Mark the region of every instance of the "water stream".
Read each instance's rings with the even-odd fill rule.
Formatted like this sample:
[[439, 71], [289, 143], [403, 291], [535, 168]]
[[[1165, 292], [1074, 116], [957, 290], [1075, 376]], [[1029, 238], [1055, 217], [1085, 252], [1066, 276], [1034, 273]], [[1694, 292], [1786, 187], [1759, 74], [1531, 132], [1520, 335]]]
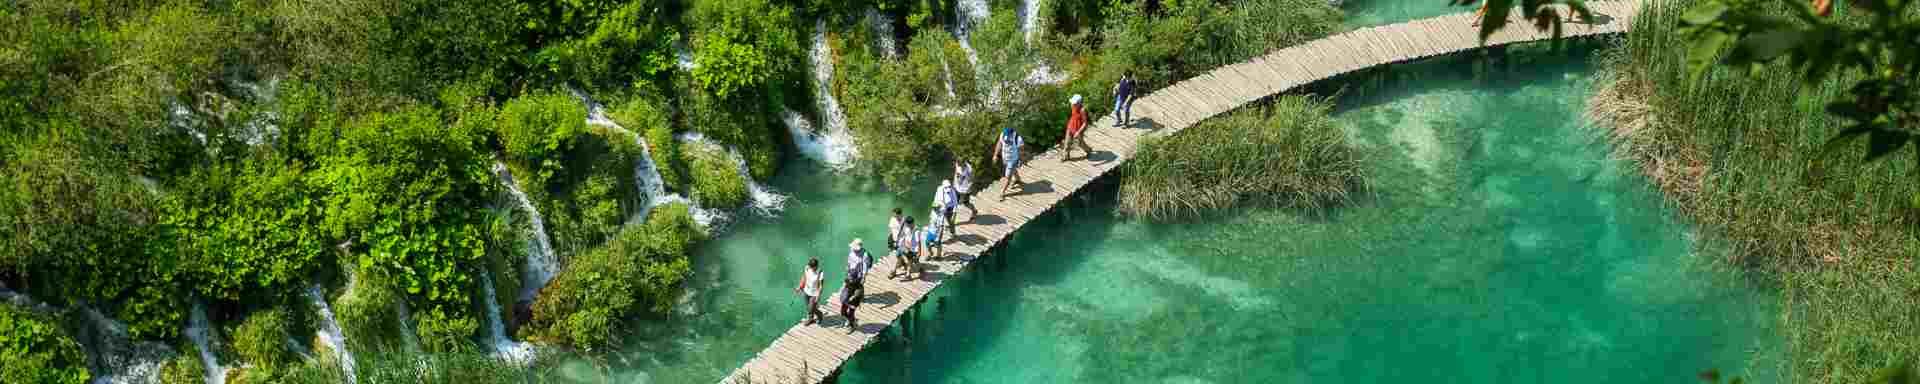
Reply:
[[355, 368], [355, 361], [346, 344], [346, 339], [336, 320], [335, 316], [324, 296], [321, 285], [315, 284], [308, 287], [305, 294], [309, 301], [315, 308], [318, 315], [319, 328], [316, 332], [319, 340], [329, 348], [340, 365], [348, 384], [356, 383], [357, 379], [354, 374]]
[[527, 257], [523, 280], [525, 285], [519, 294], [519, 301], [532, 301], [537, 294], [551, 279], [557, 271], [557, 263], [549, 237], [546, 232], [543, 218], [526, 194], [522, 192], [504, 163], [495, 162], [493, 168], [501, 183], [519, 206], [528, 216], [534, 241], [528, 243]]
[[197, 350], [204, 369], [206, 382], [210, 384], [226, 384], [227, 369], [221, 365], [213, 349], [213, 330], [204, 305], [196, 301], [192, 306], [189, 323], [184, 333], [192, 342]]
[[[797, 113], [789, 110], [783, 113], [782, 120], [788, 128], [800, 153], [805, 156], [824, 163], [836, 169], [849, 169], [859, 155], [843, 110], [832, 90], [834, 68], [833, 57], [827, 38], [827, 27], [823, 19], [816, 23], [809, 55], [815, 88], [815, 97], [824, 128], [817, 130]], [[892, 45], [890, 37], [884, 45]]]
[[773, 190], [753, 178], [744, 158], [735, 148], [718, 143], [697, 132], [682, 132], [674, 137], [684, 145], [698, 145], [710, 148], [724, 150], [731, 161], [735, 163], [737, 171], [746, 184], [749, 200], [748, 208], [753, 212], [766, 217], [774, 217], [784, 210], [788, 197]]
[[522, 362], [531, 361], [533, 354], [533, 347], [527, 343], [514, 341], [508, 336], [491, 274], [491, 272], [484, 272], [480, 274], [483, 299], [487, 306], [486, 318], [488, 322], [487, 337], [487, 343], [491, 348], [494, 357], [511, 361]]

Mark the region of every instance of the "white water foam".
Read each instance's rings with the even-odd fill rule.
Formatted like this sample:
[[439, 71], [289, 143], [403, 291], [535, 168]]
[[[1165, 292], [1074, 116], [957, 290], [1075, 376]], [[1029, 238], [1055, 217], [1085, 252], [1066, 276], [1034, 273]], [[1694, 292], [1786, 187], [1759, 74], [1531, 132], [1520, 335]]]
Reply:
[[1021, 29], [1023, 37], [1023, 42], [1030, 48], [1034, 38], [1039, 31], [1038, 25], [1039, 19], [1038, 15], [1040, 4], [1042, 0], [1024, 0], [1021, 10]]
[[824, 132], [817, 132], [808, 124], [799, 124], [804, 119], [797, 119], [798, 114], [788, 111], [782, 115], [802, 155], [823, 162], [837, 170], [849, 169], [858, 155], [843, 109], [832, 92], [832, 78], [834, 70], [830, 48], [827, 39], [825, 19], [816, 22], [816, 30], [812, 40], [813, 44], [810, 53], [810, 61], [813, 67], [817, 105], [821, 113]]
[[519, 294], [519, 301], [531, 301], [538, 292], [542, 288], [552, 279], [557, 268], [557, 261], [553, 253], [549, 237], [545, 229], [544, 220], [533, 203], [518, 187], [506, 165], [500, 162], [495, 162], [493, 168], [500, 182], [519, 205], [529, 216], [534, 241], [529, 243], [527, 262], [523, 280], [525, 284]]
[[204, 305], [196, 301], [192, 307], [188, 326], [185, 332], [197, 349], [205, 371], [205, 381], [209, 384], [226, 384], [227, 369], [222, 367], [212, 349], [213, 332]]
[[882, 52], [883, 56], [890, 59], [897, 58], [898, 52], [891, 19], [873, 7], [868, 7], [865, 12], [866, 20], [871, 24], [871, 29], [875, 35], [875, 47]]
[[481, 277], [481, 282], [483, 297], [488, 309], [486, 313], [489, 324], [487, 340], [493, 351], [493, 357], [521, 363], [530, 362], [534, 352], [532, 346], [526, 343], [514, 341], [506, 335], [505, 326], [490, 272], [482, 272]]
[[332, 351], [334, 356], [338, 361], [348, 384], [356, 383], [354, 360], [345, 343], [346, 339], [336, 320], [334, 313], [325, 299], [320, 285], [315, 284], [308, 287], [305, 294], [318, 313], [319, 328], [316, 332], [319, 339]]

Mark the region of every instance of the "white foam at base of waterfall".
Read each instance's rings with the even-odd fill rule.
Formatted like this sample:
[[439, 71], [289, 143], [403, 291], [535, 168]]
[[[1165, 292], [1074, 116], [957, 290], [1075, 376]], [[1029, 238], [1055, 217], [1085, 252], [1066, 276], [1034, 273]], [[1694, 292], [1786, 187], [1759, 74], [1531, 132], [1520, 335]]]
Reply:
[[827, 40], [827, 28], [824, 20], [819, 20], [816, 25], [809, 54], [815, 85], [815, 97], [817, 106], [821, 114], [822, 131], [814, 130], [811, 124], [804, 124], [797, 113], [786, 111], [782, 117], [794, 139], [801, 155], [820, 161], [837, 170], [850, 169], [858, 155], [843, 109], [832, 92], [833, 68], [831, 49]]
[[783, 210], [788, 197], [774, 191], [770, 188], [753, 179], [743, 156], [731, 146], [726, 146], [707, 138], [703, 134], [696, 132], [684, 132], [675, 135], [676, 140], [686, 144], [701, 145], [724, 150], [728, 156], [736, 165], [737, 172], [745, 180], [749, 195], [749, 209], [754, 212], [769, 217], [776, 215]]
[[487, 343], [492, 349], [492, 356], [499, 359], [523, 363], [531, 361], [534, 353], [533, 347], [527, 343], [514, 341], [506, 335], [505, 326], [493, 280], [490, 272], [483, 272], [480, 277], [484, 300], [488, 309], [486, 313], [489, 324]]
[[204, 305], [196, 301], [192, 306], [188, 327], [186, 328], [185, 333], [196, 347], [205, 372], [205, 379], [208, 384], [225, 384], [227, 371], [220, 363], [212, 348], [213, 331], [207, 314]]
[[355, 369], [355, 363], [352, 355], [347, 348], [345, 336], [339, 326], [333, 313], [322, 292], [322, 287], [316, 283], [308, 287], [305, 293], [310, 302], [315, 308], [318, 315], [319, 327], [316, 331], [317, 337], [330, 349], [340, 365], [348, 384], [352, 384], [357, 381], [354, 373]]

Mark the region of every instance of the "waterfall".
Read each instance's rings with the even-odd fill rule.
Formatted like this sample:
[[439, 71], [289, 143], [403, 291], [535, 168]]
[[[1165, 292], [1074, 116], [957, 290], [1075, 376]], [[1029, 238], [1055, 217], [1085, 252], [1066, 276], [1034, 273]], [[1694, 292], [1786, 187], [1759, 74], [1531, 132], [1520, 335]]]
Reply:
[[951, 68], [944, 55], [940, 55], [940, 61], [942, 68], [942, 78], [943, 76], [945, 90], [949, 99], [956, 99], [957, 95], [955, 91], [953, 79], [951, 75]]
[[896, 58], [898, 53], [891, 19], [881, 13], [875, 8], [870, 6], [865, 12], [866, 19], [870, 24], [875, 37], [876, 48], [882, 52], [884, 57], [891, 59]]
[[319, 339], [333, 352], [333, 356], [337, 359], [348, 384], [356, 383], [355, 373], [355, 362], [345, 343], [346, 339], [338, 324], [334, 315], [322, 292], [322, 287], [316, 283], [308, 287], [305, 294], [315, 308], [318, 315], [319, 328], [316, 332]]
[[1037, 32], [1040, 32], [1038, 26], [1038, 16], [1041, 0], [1023, 0], [1023, 5], [1021, 11], [1021, 29], [1023, 36], [1023, 42], [1031, 48], [1031, 43]]
[[677, 67], [683, 70], [690, 71], [698, 67], [695, 58], [685, 40], [676, 40], [673, 45]]
[[694, 221], [704, 227], [709, 227], [716, 222], [725, 218], [724, 214], [716, 210], [706, 209], [681, 195], [667, 192], [663, 179], [653, 158], [651, 146], [640, 133], [627, 129], [605, 116], [603, 106], [595, 102], [584, 92], [568, 87], [588, 107], [588, 124], [602, 125], [630, 135], [643, 151], [635, 162], [635, 176], [636, 188], [644, 198], [633, 216], [629, 219], [629, 223], [639, 223], [644, 221], [654, 207], [674, 203], [682, 203], [687, 204]]
[[827, 39], [825, 19], [816, 22], [816, 30], [812, 40], [813, 44], [810, 53], [810, 61], [813, 67], [817, 105], [821, 113], [824, 132], [815, 132], [809, 125], [796, 124], [802, 120], [793, 118], [798, 113], [783, 116], [801, 154], [822, 162], [838, 170], [849, 169], [858, 154], [853, 141], [853, 137], [847, 126], [845, 114], [832, 91], [832, 78], [834, 70], [831, 52]]
[[481, 273], [481, 283], [484, 299], [487, 305], [487, 319], [489, 323], [487, 343], [492, 347], [494, 357], [517, 362], [530, 362], [534, 351], [529, 344], [514, 341], [506, 335], [505, 327], [490, 271]]
[[[171, 348], [159, 342], [131, 340], [127, 325], [109, 318], [94, 308], [88, 307], [82, 311], [86, 316], [89, 326], [82, 329], [76, 336], [77, 341], [81, 342], [89, 356], [89, 368], [95, 375], [89, 382], [97, 384], [159, 383], [159, 374], [166, 361], [178, 353]], [[17, 304], [25, 306], [33, 300], [23, 295], [18, 295], [11, 299]], [[36, 310], [54, 310], [52, 306], [42, 303], [28, 307]]]
[[514, 199], [529, 215], [534, 241], [529, 244], [527, 263], [524, 273], [524, 285], [519, 295], [519, 301], [531, 301], [538, 292], [542, 288], [550, 281], [556, 271], [557, 265], [550, 241], [545, 229], [544, 220], [533, 203], [519, 188], [505, 164], [496, 161], [493, 168], [500, 181]]
[[214, 353], [211, 340], [213, 336], [211, 326], [204, 305], [196, 301], [192, 306], [189, 325], [185, 331], [186, 335], [191, 339], [197, 349], [205, 370], [205, 379], [208, 384], [225, 384], [227, 370], [220, 365], [217, 357]]
[[765, 216], [773, 216], [783, 210], [787, 197], [772, 190], [753, 179], [743, 156], [730, 146], [724, 146], [707, 138], [697, 132], [686, 132], [676, 135], [676, 140], [689, 144], [707, 146], [711, 148], [723, 149], [730, 158], [735, 162], [737, 171], [747, 184], [750, 208], [755, 212]]

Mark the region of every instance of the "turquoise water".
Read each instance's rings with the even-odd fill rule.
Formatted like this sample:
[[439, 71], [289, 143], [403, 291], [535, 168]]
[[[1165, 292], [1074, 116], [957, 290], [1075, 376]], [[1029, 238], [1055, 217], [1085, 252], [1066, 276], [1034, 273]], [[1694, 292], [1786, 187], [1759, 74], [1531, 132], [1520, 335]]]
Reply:
[[1405, 21], [1449, 14], [1475, 11], [1476, 6], [1459, 6], [1449, 5], [1449, 0], [1344, 0], [1340, 7], [1346, 13], [1345, 23], [1351, 28], [1364, 27], [1389, 24]]
[[[1609, 156], [1609, 149], [1580, 118], [1592, 68], [1581, 64], [1525, 62], [1526, 74], [1467, 81], [1468, 66], [1445, 60], [1396, 69], [1397, 82], [1355, 81], [1379, 86], [1340, 101], [1338, 117], [1368, 151], [1376, 185], [1359, 202], [1322, 214], [1253, 209], [1197, 223], [1151, 224], [1114, 217], [1111, 188], [1095, 190], [1022, 230], [1006, 251], [949, 282], [928, 301], [911, 342], [897, 333], [855, 357], [845, 370], [844, 383], [994, 383], [1105, 382], [1212, 383], [1451, 381], [1456, 382], [1683, 382], [1709, 367], [1767, 379], [1777, 361], [1776, 298], [1692, 252], [1692, 228], [1677, 220], [1640, 176]], [[746, 219], [706, 245], [695, 257], [696, 274], [678, 314], [635, 328], [630, 345], [609, 359], [616, 382], [699, 383], [716, 381], [765, 346], [800, 318], [802, 305], [791, 290], [807, 257], [818, 257], [827, 271], [840, 271], [847, 241], [858, 236], [878, 248], [888, 208], [899, 206], [923, 219], [930, 187], [899, 197], [862, 182], [797, 162], [768, 184], [794, 197], [778, 219]], [[1438, 0], [1348, 1], [1349, 17], [1385, 23], [1458, 11]], [[591, 363], [564, 367], [591, 377]]]

